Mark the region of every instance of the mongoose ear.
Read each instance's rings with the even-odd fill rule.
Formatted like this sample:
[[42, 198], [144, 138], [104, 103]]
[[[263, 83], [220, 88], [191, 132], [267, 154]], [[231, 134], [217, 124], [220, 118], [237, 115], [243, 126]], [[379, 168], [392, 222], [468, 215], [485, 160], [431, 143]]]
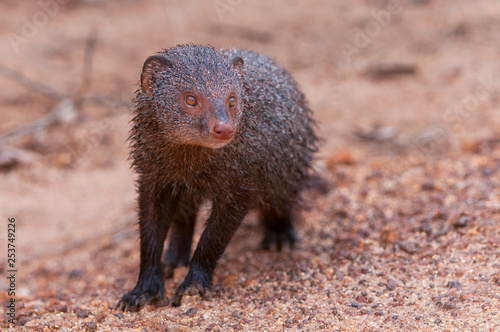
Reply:
[[150, 95], [150, 90], [152, 82], [152, 78], [158, 70], [172, 68], [173, 66], [172, 62], [162, 55], [153, 55], [148, 58], [145, 62], [143, 66], [141, 77], [141, 87], [142, 91], [148, 95]]
[[237, 56], [232, 59], [232, 65], [239, 71], [243, 69], [244, 65], [244, 60], [239, 56]]

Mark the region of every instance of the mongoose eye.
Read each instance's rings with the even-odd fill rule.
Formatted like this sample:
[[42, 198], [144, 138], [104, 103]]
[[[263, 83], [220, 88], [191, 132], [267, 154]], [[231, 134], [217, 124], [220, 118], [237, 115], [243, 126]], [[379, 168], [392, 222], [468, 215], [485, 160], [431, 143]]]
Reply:
[[229, 107], [231, 107], [231, 108], [235, 107], [236, 103], [236, 101], [234, 97], [230, 97], [228, 103], [229, 103]]
[[187, 96], [186, 99], [186, 104], [192, 107], [197, 106], [198, 102], [197, 104], [197, 99], [193, 96]]

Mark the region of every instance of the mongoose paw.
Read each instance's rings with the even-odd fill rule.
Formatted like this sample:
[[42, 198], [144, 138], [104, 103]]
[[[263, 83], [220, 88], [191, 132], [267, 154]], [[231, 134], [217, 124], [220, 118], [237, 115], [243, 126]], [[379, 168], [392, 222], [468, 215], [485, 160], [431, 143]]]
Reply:
[[183, 295], [200, 295], [203, 300], [209, 301], [212, 299], [211, 290], [210, 288], [202, 286], [200, 283], [196, 282], [196, 283], [189, 286], [185, 288], [181, 286], [177, 289], [176, 293], [170, 302], [171, 306], [180, 306], [182, 299]]
[[115, 309], [125, 311], [139, 311], [141, 307], [142, 307], [148, 304], [156, 304], [160, 302], [163, 297], [159, 294], [153, 294], [150, 292], [141, 292], [133, 290], [124, 295], [120, 301], [116, 305]]
[[290, 248], [293, 248], [298, 239], [297, 235], [296, 235], [293, 227], [289, 227], [282, 230], [275, 230], [267, 228], [265, 231], [264, 238], [261, 245], [262, 249], [267, 250], [271, 250], [272, 245], [275, 245], [277, 251], [282, 251], [284, 244], [288, 244]]
[[184, 282], [180, 285], [170, 303], [173, 306], [180, 306], [182, 299], [183, 295], [200, 295], [203, 300], [212, 300], [211, 289], [211, 284], [206, 277], [201, 273], [194, 274], [189, 271], [187, 276]]

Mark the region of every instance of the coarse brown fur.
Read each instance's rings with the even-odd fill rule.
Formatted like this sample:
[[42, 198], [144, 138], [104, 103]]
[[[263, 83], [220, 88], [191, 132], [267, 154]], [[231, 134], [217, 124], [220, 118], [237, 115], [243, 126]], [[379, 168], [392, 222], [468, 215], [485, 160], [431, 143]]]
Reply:
[[[265, 229], [263, 245], [266, 249], [275, 243], [280, 250], [283, 242], [293, 243], [295, 239], [292, 222], [293, 211], [300, 205], [300, 193], [306, 187], [318, 140], [314, 130], [314, 122], [304, 96], [289, 72], [267, 57], [247, 50], [217, 50], [209, 46], [191, 45], [180, 45], [161, 52], [145, 61], [140, 87], [135, 99], [135, 116], [132, 122], [131, 139], [133, 167], [138, 172], [139, 224], [141, 244], [141, 259], [139, 279], [136, 287], [122, 298], [117, 307], [126, 310], [137, 310], [145, 304], [159, 301], [164, 295], [163, 271], [166, 277], [171, 277], [175, 266], [190, 264], [190, 268], [185, 280], [179, 287], [171, 303], [179, 306], [184, 292], [194, 290], [204, 296], [211, 287], [212, 277], [217, 262], [248, 211], [255, 208], [260, 211]], [[209, 200], [212, 204], [211, 213], [193, 256], [190, 260], [193, 229], [200, 203]], [[162, 268], [161, 257], [165, 240], [170, 228], [169, 244]], [[188, 98], [194, 98], [197, 102], [194, 106], [188, 105]]]

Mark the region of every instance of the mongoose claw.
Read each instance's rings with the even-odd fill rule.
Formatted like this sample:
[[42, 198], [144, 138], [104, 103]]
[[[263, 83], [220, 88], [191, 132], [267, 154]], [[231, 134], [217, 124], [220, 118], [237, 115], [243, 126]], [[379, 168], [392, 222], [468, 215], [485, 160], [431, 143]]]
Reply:
[[148, 304], [156, 304], [161, 300], [161, 296], [158, 294], [153, 295], [149, 293], [141, 293], [132, 291], [125, 294], [115, 307], [116, 310], [127, 311], [131, 311], [133, 312], [138, 311], [144, 306]]
[[284, 244], [288, 244], [290, 248], [293, 248], [298, 239], [297, 235], [296, 235], [293, 227], [290, 227], [283, 230], [278, 230], [266, 229], [263, 240], [261, 245], [262, 249], [266, 250], [270, 250], [273, 245], [275, 245], [277, 251], [281, 252]]
[[180, 306], [181, 304], [182, 298], [184, 294], [189, 295], [200, 295], [203, 300], [211, 300], [212, 298], [211, 289], [210, 284], [203, 285], [203, 282], [194, 278], [190, 278], [189, 273], [185, 281], [180, 285], [170, 303], [173, 306]]

